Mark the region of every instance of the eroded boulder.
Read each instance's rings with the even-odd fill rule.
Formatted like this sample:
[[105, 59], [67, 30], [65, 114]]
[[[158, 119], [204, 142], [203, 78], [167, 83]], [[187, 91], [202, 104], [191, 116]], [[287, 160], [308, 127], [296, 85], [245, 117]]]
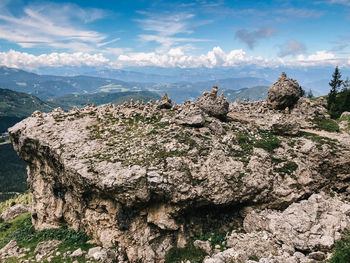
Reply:
[[284, 109], [288, 107], [292, 109], [302, 95], [302, 90], [297, 81], [293, 79], [287, 77], [286, 73], [282, 72], [281, 76], [278, 79], [268, 90], [267, 102], [268, 106], [274, 109], [280, 110]]
[[169, 98], [167, 93], [165, 93], [162, 98], [158, 105], [158, 108], [161, 109], [171, 109], [172, 107], [172, 102], [170, 98]]
[[202, 96], [196, 103], [199, 107], [201, 109], [209, 115], [220, 119], [225, 119], [229, 110], [229, 104], [223, 94], [219, 96], [217, 96], [218, 91], [218, 87], [214, 86], [211, 92], [204, 92]]

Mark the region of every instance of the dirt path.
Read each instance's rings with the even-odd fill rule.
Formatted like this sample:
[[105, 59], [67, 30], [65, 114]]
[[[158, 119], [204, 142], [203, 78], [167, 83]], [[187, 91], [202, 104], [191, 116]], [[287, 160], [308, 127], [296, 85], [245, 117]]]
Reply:
[[334, 132], [329, 132], [321, 130], [305, 129], [300, 130], [302, 131], [316, 134], [320, 136], [325, 137], [336, 140], [338, 140], [340, 143], [348, 148], [350, 148], [350, 134], [345, 132], [338, 133]]

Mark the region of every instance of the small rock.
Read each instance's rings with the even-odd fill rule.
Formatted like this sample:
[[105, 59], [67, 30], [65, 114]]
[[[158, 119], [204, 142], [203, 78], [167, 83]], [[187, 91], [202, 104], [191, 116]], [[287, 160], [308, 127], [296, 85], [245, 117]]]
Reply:
[[279, 119], [271, 125], [271, 128], [274, 133], [278, 135], [297, 135], [300, 131], [300, 124], [294, 121], [295, 122], [289, 121], [284, 121], [280, 119]]
[[71, 258], [76, 257], [82, 257], [87, 253], [80, 248], [79, 248], [73, 252], [70, 256]]
[[320, 251], [316, 251], [318, 252], [313, 252], [308, 255], [309, 258], [319, 261], [322, 261], [326, 259], [326, 257], [325, 253], [324, 253]]
[[41, 242], [37, 245], [34, 251], [34, 252], [36, 255], [36, 260], [39, 261], [44, 257], [46, 256], [63, 242], [59, 241], [60, 240], [50, 240], [52, 241], [47, 241]]
[[29, 212], [30, 210], [29, 206], [21, 204], [17, 204], [6, 210], [1, 214], [1, 219], [2, 217], [4, 221], [7, 221], [12, 219], [22, 214]]
[[345, 112], [342, 113], [340, 117], [341, 118], [349, 117], [350, 116], [350, 112], [345, 111]]
[[[195, 240], [194, 243], [193, 243], [196, 248], [199, 248], [205, 251], [206, 253], [206, 254], [210, 255], [212, 254], [212, 250], [211, 243], [208, 241]], [[220, 245], [219, 248], [220, 250]]]

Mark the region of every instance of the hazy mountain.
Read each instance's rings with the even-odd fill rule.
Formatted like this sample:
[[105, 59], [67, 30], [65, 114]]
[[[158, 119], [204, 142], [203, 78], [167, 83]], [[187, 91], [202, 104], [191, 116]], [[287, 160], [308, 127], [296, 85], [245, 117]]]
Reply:
[[[262, 78], [248, 77], [217, 79], [208, 80], [208, 78], [214, 78], [214, 75], [217, 70], [215, 68], [209, 77], [207, 69], [195, 70], [174, 69], [174, 72], [185, 73], [183, 77], [175, 76], [168, 76], [160, 74], [147, 74], [129, 71], [121, 70], [100, 71], [100, 76], [111, 77], [120, 77], [133, 82], [127, 82], [110, 78], [103, 78], [88, 76], [82, 76], [68, 77], [60, 76], [40, 75], [12, 68], [0, 67], [0, 88], [6, 88], [17, 91], [25, 92], [36, 96], [42, 99], [46, 99], [69, 94], [87, 94], [103, 92], [150, 91], [161, 95], [166, 91], [174, 101], [180, 103], [188, 99], [193, 100], [198, 96], [201, 96], [202, 92], [211, 89], [213, 85], [219, 85], [219, 89], [227, 89], [234, 90], [244, 88], [248, 88], [259, 85], [269, 85], [272, 83]], [[206, 78], [199, 77], [203, 73], [207, 73]], [[191, 81], [183, 81], [180, 79], [191, 79]], [[194, 79], [202, 80], [195, 83]]]
[[12, 68], [0, 67], [0, 88], [4, 88], [35, 95], [36, 96], [43, 99], [66, 94], [77, 93], [90, 93], [102, 90], [104, 89], [110, 91], [117, 91], [132, 90], [134, 86], [133, 85], [122, 81], [85, 76], [65, 77], [60, 76], [40, 75]]
[[139, 92], [129, 92], [107, 93], [105, 92], [89, 94], [69, 94], [49, 99], [48, 101], [60, 105], [64, 105], [64, 107], [71, 108], [75, 106], [79, 107], [83, 107], [88, 103], [86, 102], [94, 103], [96, 106], [109, 103], [117, 104], [121, 104], [132, 99], [136, 102], [137, 100], [146, 102], [152, 99], [154, 101], [162, 98], [158, 95], [148, 91], [141, 91]]
[[103, 70], [92, 72], [88, 72], [84, 74], [84, 75], [102, 78], [107, 78], [116, 79], [128, 82], [154, 83], [159, 83], [174, 82], [178, 81], [178, 80], [177, 76], [162, 75], [156, 74], [147, 74], [140, 72], [131, 71], [119, 70], [105, 69], [107, 70]]
[[257, 87], [238, 89], [240, 90], [228, 90], [230, 89], [223, 90], [224, 95], [227, 97], [228, 101], [236, 101], [237, 99], [242, 100], [246, 99], [250, 101], [254, 101], [265, 100], [267, 96], [267, 93], [269, 86], [255, 86]]

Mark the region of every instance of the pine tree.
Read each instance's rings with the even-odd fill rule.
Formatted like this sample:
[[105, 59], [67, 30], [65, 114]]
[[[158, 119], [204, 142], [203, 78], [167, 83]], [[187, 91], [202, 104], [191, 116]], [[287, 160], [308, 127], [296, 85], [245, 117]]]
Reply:
[[331, 88], [331, 89], [328, 95], [327, 105], [329, 112], [329, 113], [334, 119], [338, 113], [337, 114], [336, 95], [337, 97], [338, 90], [341, 86], [343, 82], [341, 79], [341, 74], [339, 70], [338, 65], [335, 69], [334, 73], [333, 73], [331, 82], [329, 84]]
[[311, 98], [310, 99], [314, 97], [313, 93], [311, 89], [310, 88], [307, 94], [307, 98]]

